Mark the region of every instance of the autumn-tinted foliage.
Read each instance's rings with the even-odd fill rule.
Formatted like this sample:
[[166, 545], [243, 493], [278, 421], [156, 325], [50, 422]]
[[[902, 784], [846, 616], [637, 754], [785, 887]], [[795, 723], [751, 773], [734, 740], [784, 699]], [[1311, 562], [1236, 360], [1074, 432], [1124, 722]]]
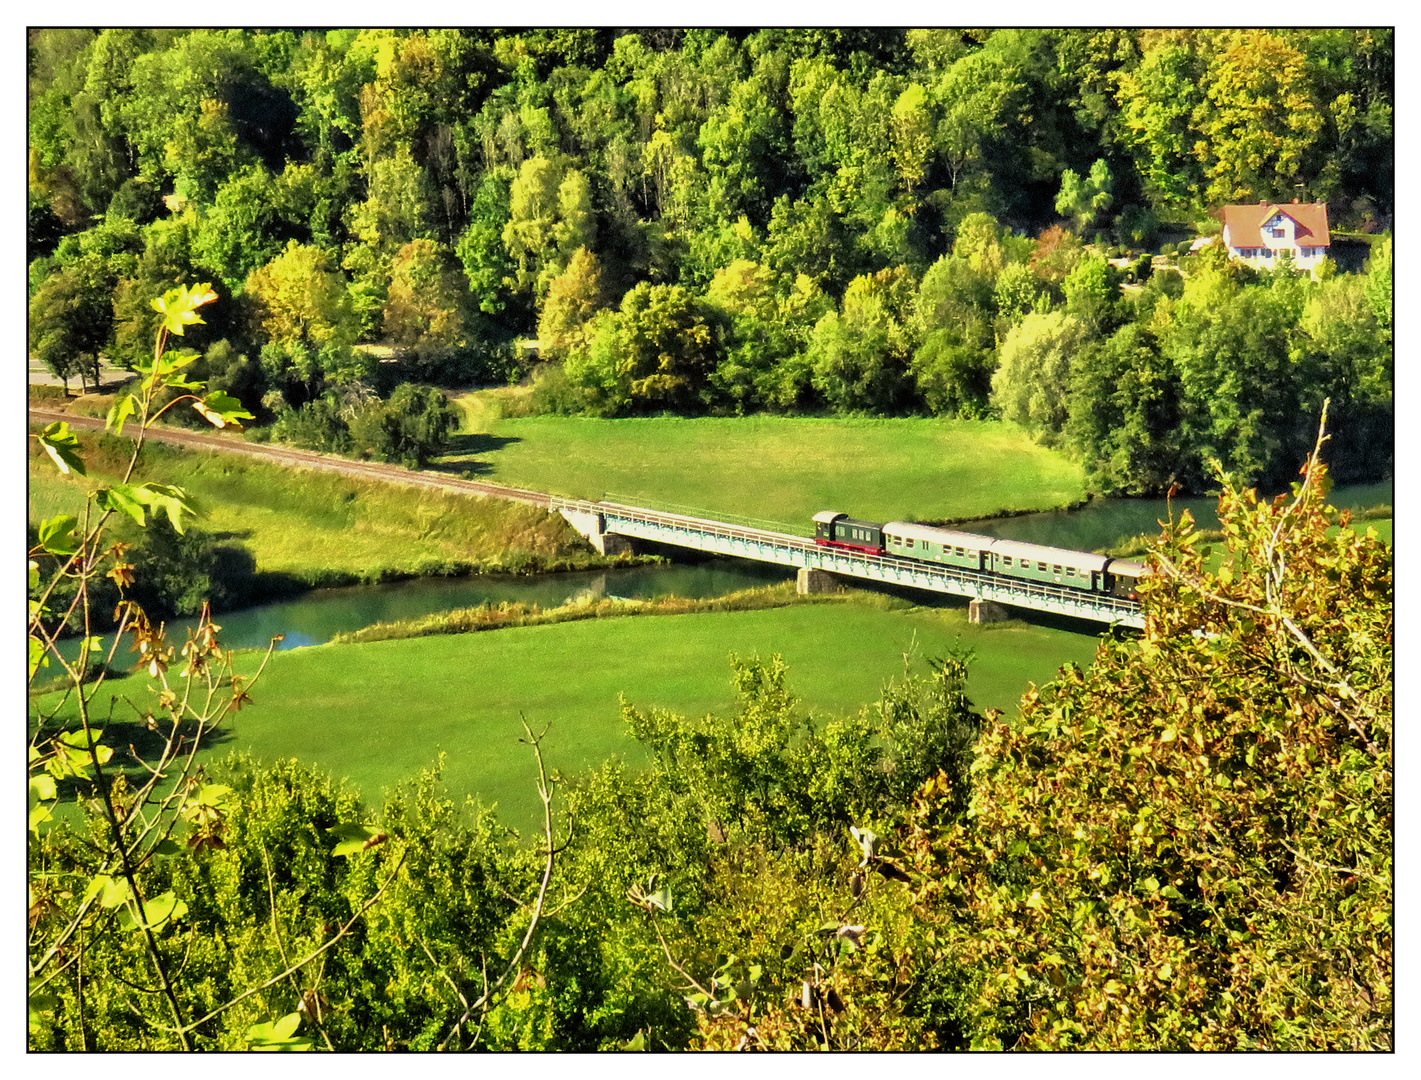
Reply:
[[1231, 1049], [1385, 1049], [1391, 1046], [1392, 912], [1392, 607], [1390, 552], [1372, 533], [1328, 530], [1325, 471], [1314, 456], [1292, 494], [1268, 503], [1227, 483], [1220, 504], [1223, 562], [1215, 572], [1187, 513], [1157, 544], [1157, 572], [1146, 592], [1147, 627], [1140, 642], [1106, 644], [1088, 674], [1067, 667], [1058, 683], [1026, 695], [1018, 720], [990, 724], [979, 740], [967, 815], [944, 813], [940, 784], [922, 791], [909, 843], [917, 859], [922, 917], [938, 926], [948, 952], [978, 970], [973, 1023], [976, 1045], [1030, 1048]]

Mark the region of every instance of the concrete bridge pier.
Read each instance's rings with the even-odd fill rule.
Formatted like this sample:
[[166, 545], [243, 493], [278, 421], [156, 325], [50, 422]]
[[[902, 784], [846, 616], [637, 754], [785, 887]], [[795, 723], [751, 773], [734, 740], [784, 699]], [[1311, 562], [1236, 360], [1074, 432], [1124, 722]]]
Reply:
[[606, 556], [630, 555], [635, 553], [635, 547], [632, 539], [613, 533], [604, 533], [591, 539], [593, 546], [602, 554]]
[[843, 586], [833, 573], [821, 569], [811, 568], [801, 568], [797, 570], [796, 589], [797, 593], [801, 595], [820, 593], [836, 593], [841, 591]]
[[630, 538], [605, 531], [605, 518], [601, 513], [564, 507], [558, 510], [571, 526], [587, 539], [600, 554], [611, 556], [634, 553], [634, 545]]
[[975, 599], [970, 602], [969, 609], [969, 624], [982, 624], [1005, 621], [1013, 617], [1005, 606], [989, 601]]

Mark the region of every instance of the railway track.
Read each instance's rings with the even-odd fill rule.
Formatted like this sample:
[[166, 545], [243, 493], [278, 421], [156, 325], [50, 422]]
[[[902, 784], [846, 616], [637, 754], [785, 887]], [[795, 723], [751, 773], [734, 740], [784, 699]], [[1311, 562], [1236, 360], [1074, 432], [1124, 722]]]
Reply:
[[[150, 428], [146, 436], [149, 440], [190, 448], [243, 455], [277, 464], [330, 472], [353, 478], [366, 478], [435, 490], [500, 498], [549, 509], [551, 498], [549, 494], [411, 469], [396, 465], [352, 460], [322, 453], [269, 444], [249, 443], [234, 435], [213, 434], [169, 428]], [[57, 421], [67, 422], [73, 430], [102, 431], [106, 424], [99, 418], [73, 415], [59, 411], [30, 408], [30, 423], [42, 425]]]

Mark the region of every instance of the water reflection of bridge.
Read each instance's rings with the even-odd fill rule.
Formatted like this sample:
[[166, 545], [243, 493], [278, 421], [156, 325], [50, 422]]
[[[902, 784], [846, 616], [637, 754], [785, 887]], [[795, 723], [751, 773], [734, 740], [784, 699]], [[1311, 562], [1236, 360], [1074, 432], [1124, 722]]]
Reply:
[[553, 497], [548, 509], [560, 513], [604, 554], [626, 549], [628, 540], [637, 539], [799, 568], [801, 591], [813, 590], [824, 583], [824, 575], [836, 575], [961, 596], [976, 601], [1021, 607], [1105, 623], [1141, 628], [1144, 621], [1139, 604], [1119, 597], [886, 555], [873, 555], [816, 545], [811, 539], [765, 529], [619, 504]]

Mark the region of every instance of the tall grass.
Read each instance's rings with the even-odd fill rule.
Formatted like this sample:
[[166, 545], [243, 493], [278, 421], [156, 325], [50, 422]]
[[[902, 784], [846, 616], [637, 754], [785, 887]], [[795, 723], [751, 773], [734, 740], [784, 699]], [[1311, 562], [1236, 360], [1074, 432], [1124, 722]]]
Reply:
[[855, 593], [798, 595], [794, 581], [743, 590], [717, 597], [697, 599], [669, 596], [645, 600], [608, 597], [579, 599], [551, 609], [523, 602], [499, 602], [435, 613], [415, 619], [375, 623], [360, 630], [333, 635], [331, 644], [363, 643], [447, 634], [469, 633], [526, 626], [551, 625], [580, 620], [760, 610], [797, 604], [858, 603], [884, 610], [901, 610], [913, 606], [906, 601], [873, 593]]

